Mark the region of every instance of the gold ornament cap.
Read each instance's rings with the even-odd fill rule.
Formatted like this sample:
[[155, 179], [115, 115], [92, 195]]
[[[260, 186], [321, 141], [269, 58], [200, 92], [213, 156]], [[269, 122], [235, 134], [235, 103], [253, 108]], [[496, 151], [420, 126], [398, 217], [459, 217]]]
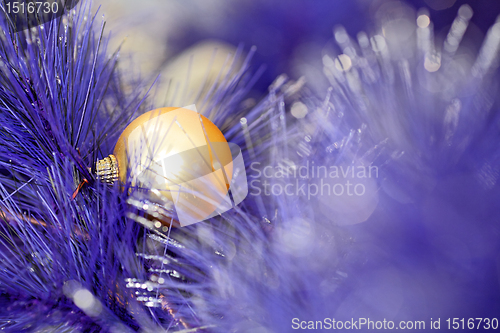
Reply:
[[103, 159], [97, 161], [96, 165], [96, 169], [97, 177], [100, 181], [111, 184], [115, 183], [119, 178], [119, 169], [118, 162], [115, 156], [111, 154]]

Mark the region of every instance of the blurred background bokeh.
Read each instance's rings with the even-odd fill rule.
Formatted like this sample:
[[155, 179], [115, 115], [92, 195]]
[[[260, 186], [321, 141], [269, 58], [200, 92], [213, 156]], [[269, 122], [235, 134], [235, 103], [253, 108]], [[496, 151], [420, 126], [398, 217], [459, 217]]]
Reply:
[[[354, 36], [359, 32], [373, 28], [374, 23], [371, 19], [386, 0], [300, 0], [289, 1], [285, 0], [149, 0], [143, 1], [121, 0], [94, 1], [94, 6], [101, 6], [99, 13], [104, 15], [108, 29], [113, 35], [113, 48], [122, 45], [122, 64], [130, 71], [140, 72], [142, 77], [154, 77], [161, 74], [163, 84], [158, 85], [159, 91], [168, 89], [168, 82], [171, 78], [183, 81], [188, 66], [194, 69], [190, 75], [196, 75], [198, 68], [206, 68], [212, 57], [214, 47], [218, 48], [213, 71], [218, 72], [226, 60], [227, 53], [241, 44], [247, 52], [253, 45], [257, 48], [251, 64], [256, 68], [264, 64], [266, 68], [255, 89], [263, 92], [278, 75], [285, 73], [297, 80], [308, 67], [321, 60], [323, 50], [333, 38], [333, 27], [343, 25], [349, 35]], [[492, 0], [411, 0], [405, 2], [415, 9], [427, 8], [434, 25], [436, 36], [446, 34], [461, 5], [468, 4], [474, 12], [467, 33], [471, 39], [481, 40], [500, 12], [500, 2]], [[215, 44], [201, 46], [205, 53], [201, 52], [198, 45], [197, 56], [190, 60], [179, 63], [178, 57], [191, 47], [207, 39]], [[318, 75], [318, 80], [326, 80], [322, 75]], [[184, 54], [184, 59], [190, 58]]]

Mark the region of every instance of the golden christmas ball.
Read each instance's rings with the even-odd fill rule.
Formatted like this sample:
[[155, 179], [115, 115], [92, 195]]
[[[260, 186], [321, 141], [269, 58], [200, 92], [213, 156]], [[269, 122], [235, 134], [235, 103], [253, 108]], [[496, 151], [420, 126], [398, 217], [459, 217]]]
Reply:
[[192, 106], [183, 108], [167, 107], [152, 110], [140, 116], [128, 125], [117, 141], [113, 154], [97, 162], [97, 175], [100, 180], [110, 183], [119, 181], [123, 184], [129, 180], [132, 189], [151, 191], [161, 194], [165, 201], [165, 206], [174, 206], [181, 225], [187, 225], [210, 217], [231, 207], [228, 191], [231, 182], [233, 170], [231, 150], [222, 132], [208, 119], [202, 115]]

